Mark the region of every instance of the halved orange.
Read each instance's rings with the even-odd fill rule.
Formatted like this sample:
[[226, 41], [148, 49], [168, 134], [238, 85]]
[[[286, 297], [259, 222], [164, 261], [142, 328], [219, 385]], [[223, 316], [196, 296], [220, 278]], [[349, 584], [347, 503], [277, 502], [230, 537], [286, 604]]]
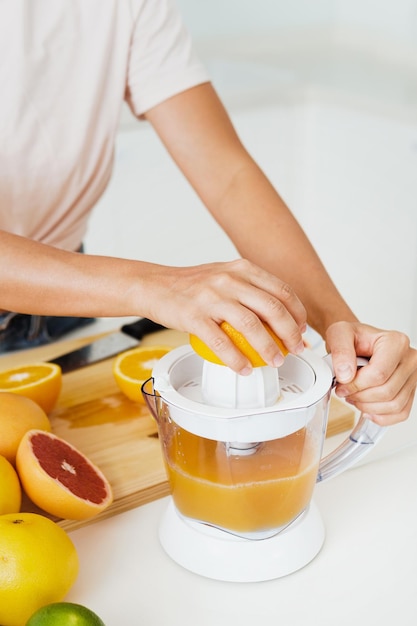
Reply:
[[[253, 367], [265, 366], [266, 363], [255, 349], [249, 343], [242, 333], [238, 331], [227, 322], [223, 321], [220, 325], [221, 328], [234, 344], [249, 360]], [[190, 343], [196, 353], [204, 359], [216, 364], [225, 365], [220, 359], [204, 342], [195, 335], [190, 334]], [[288, 354], [288, 350], [280, 339], [271, 329], [268, 325], [264, 324], [265, 328], [277, 344], [284, 357]]]
[[172, 346], [144, 346], [132, 349], [122, 353], [116, 358], [113, 364], [113, 374], [120, 389], [127, 397], [133, 401], [144, 403], [141, 387], [146, 380], [151, 377], [153, 368], [158, 360], [167, 353], [172, 350]]
[[60, 367], [53, 363], [42, 362], [18, 366], [13, 368], [4, 370], [0, 372], [0, 391], [6, 391], [25, 396], [36, 402], [46, 413], [50, 413], [54, 407], [60, 394], [62, 383], [62, 372]]
[[111, 486], [105, 476], [89, 459], [73, 446], [63, 439], [51, 433], [35, 429], [27, 432], [20, 443], [16, 457], [16, 467], [24, 490], [29, 498], [38, 506], [45, 511], [60, 518], [79, 520], [87, 519], [101, 512], [111, 504], [113, 497]]

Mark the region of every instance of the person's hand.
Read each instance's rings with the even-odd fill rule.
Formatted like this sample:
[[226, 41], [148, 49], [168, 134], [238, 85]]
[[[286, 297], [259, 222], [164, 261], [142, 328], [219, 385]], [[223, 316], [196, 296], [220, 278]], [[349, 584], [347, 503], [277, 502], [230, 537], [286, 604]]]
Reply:
[[284, 358], [277, 345], [261, 323], [264, 322], [278, 335], [289, 351], [296, 354], [303, 350], [302, 334], [306, 327], [306, 310], [289, 285], [247, 260], [240, 259], [232, 262], [215, 263], [183, 268], [156, 267], [152, 282], [153, 305], [150, 317], [166, 326], [197, 335], [225, 364], [238, 373], [249, 374], [252, 368], [246, 356], [241, 353], [219, 326], [224, 320], [243, 334], [251, 345], [269, 365], [276, 367], [282, 364]]
[[[395, 331], [385, 331], [357, 322], [337, 322], [329, 327], [326, 334], [326, 345], [331, 355], [337, 383], [336, 394], [351, 403], [367, 417], [382, 426], [390, 425], [406, 420], [412, 407], [417, 381], [417, 351], [410, 347], [409, 339], [405, 334]], [[356, 356], [369, 357], [369, 363], [357, 370], [356, 363]]]

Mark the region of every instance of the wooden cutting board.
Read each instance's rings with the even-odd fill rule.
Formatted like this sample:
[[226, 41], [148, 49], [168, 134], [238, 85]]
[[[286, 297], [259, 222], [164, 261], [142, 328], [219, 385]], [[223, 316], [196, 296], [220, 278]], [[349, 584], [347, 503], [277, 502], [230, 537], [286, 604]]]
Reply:
[[[113, 358], [97, 364], [64, 375], [62, 389], [57, 405], [50, 415], [53, 432], [71, 443], [90, 458], [104, 473], [112, 485], [114, 496], [114, 503], [101, 514], [85, 521], [61, 520], [54, 519], [68, 531], [136, 507], [167, 495], [169, 491], [158, 438], [156, 423], [145, 406], [131, 401], [120, 392], [113, 378], [112, 369]], [[0, 357], [0, 370], [17, 365], [52, 359], [60, 354], [77, 348], [91, 341], [91, 337], [62, 341], [49, 345]], [[329, 436], [351, 429], [356, 418], [352, 408], [332, 396], [327, 434]], [[147, 336], [141, 345], [164, 345], [179, 346], [187, 341], [187, 335], [175, 331], [165, 330]], [[21, 510], [41, 512], [25, 497]]]

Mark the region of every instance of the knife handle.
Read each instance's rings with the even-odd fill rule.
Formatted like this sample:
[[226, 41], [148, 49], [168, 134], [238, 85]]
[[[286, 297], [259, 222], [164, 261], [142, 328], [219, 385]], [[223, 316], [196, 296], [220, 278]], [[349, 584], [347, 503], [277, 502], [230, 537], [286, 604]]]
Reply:
[[121, 327], [121, 331], [126, 334], [138, 340], [142, 339], [146, 335], [160, 330], [164, 330], [167, 328], [151, 320], [146, 318], [142, 318], [132, 323], [126, 324]]

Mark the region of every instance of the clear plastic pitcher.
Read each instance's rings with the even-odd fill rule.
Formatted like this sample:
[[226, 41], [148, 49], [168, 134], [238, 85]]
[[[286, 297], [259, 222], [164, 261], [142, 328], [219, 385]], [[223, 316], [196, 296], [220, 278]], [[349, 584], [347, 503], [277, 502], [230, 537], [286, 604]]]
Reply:
[[334, 384], [331, 363], [306, 350], [301, 356], [288, 355], [276, 374], [279, 378], [279, 396], [272, 405], [243, 409], [209, 405], [202, 388], [204, 362], [188, 345], [170, 352], [157, 363], [152, 378], [145, 382], [142, 389], [146, 401], [158, 424], [161, 445], [174, 505], [179, 514], [185, 518], [249, 539], [259, 539], [273, 536], [285, 529], [308, 508], [316, 483], [334, 476], [349, 467], [370, 450], [383, 433], [384, 429], [361, 417], [354, 430], [338, 449], [322, 459], [331, 391]]

